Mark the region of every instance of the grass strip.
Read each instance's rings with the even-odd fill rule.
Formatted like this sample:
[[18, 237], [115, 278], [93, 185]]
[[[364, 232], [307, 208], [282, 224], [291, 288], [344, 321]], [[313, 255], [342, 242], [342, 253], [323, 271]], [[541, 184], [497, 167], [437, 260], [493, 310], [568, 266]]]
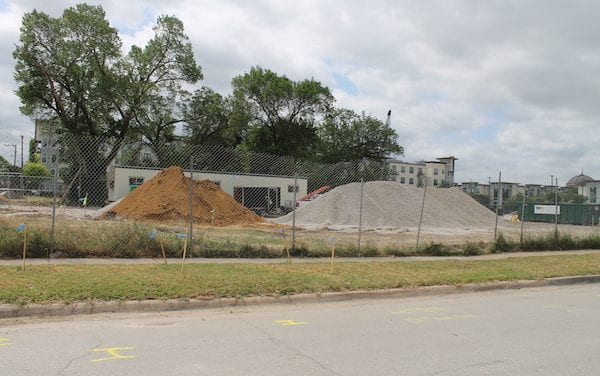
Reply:
[[494, 281], [537, 279], [562, 276], [600, 274], [600, 254], [581, 255], [568, 255], [520, 257], [497, 260], [386, 261], [337, 263], [331, 273], [329, 263], [275, 264], [187, 264], [182, 274], [179, 265], [63, 265], [29, 266], [24, 270], [16, 266], [0, 266], [0, 303], [22, 304], [68, 302], [97, 300], [101, 301], [211, 297], [237, 297], [377, 289], [439, 285], [456, 285]]

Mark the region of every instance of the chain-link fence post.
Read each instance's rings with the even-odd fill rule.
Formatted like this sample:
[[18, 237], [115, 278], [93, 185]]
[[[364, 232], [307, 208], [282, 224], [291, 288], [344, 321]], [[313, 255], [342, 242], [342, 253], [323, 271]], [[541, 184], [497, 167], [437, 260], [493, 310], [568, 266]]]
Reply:
[[417, 233], [416, 246], [416, 252], [420, 251], [419, 250], [419, 245], [421, 228], [424, 210], [424, 205], [425, 207], [427, 188], [428, 184], [427, 183], [427, 179], [424, 179], [424, 188], [421, 207], [420, 210], [420, 214]]
[[193, 192], [193, 188], [194, 184], [193, 180], [194, 160], [194, 149], [192, 146], [190, 157], [190, 167], [189, 165], [190, 170], [189, 191], [189, 212], [188, 235], [188, 242], [189, 254], [192, 255], [193, 247], [193, 224], [194, 220], [193, 205], [193, 199], [194, 201]]
[[[59, 150], [57, 150], [56, 153], [57, 162], [55, 170], [54, 169], [52, 188], [53, 193], [52, 196], [52, 210], [51, 231], [50, 248], [47, 255], [48, 261], [49, 263], [50, 257], [54, 252], [55, 238], [55, 233], [56, 211], [56, 201], [58, 180], [60, 159]], [[53, 130], [51, 127], [50, 131], [49, 140], [50, 147], [54, 146], [53, 135]]]
[[494, 241], [496, 241], [497, 237], [498, 222], [499, 210], [502, 200], [501, 200], [503, 192], [502, 193], [501, 186], [501, 171], [499, 171], [496, 200], [496, 215], [495, 222], [494, 237]]
[[297, 193], [298, 188], [297, 183], [297, 172], [294, 177], [293, 197], [293, 201], [292, 206], [293, 204], [292, 219], [292, 250], [295, 250], [296, 246], [295, 242], [296, 240], [296, 215]]
[[554, 232], [555, 248], [558, 248], [559, 243], [558, 222], [558, 208], [559, 210], [558, 203], [558, 177], [555, 177], [554, 191], [555, 195], [555, 216], [554, 221], [555, 227]]
[[358, 237], [358, 253], [360, 256], [361, 252], [361, 245], [362, 225], [363, 205], [364, 183], [364, 178], [361, 178], [360, 185], [360, 197], [359, 212], [359, 216]]
[[523, 242], [524, 225], [525, 219], [525, 206], [527, 191], [526, 189], [523, 195], [521, 217], [520, 239], [520, 244], [522, 248]]

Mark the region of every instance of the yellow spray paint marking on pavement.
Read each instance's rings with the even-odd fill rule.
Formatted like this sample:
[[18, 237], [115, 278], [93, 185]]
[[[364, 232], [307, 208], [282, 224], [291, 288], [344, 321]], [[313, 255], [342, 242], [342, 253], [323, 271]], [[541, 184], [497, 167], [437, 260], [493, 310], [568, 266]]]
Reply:
[[441, 308], [437, 307], [428, 307], [424, 308], [408, 308], [397, 311], [393, 311], [390, 313], [395, 314], [401, 314], [412, 315], [424, 313], [433, 313], [440, 312], [444, 311]]
[[124, 350], [130, 350], [134, 348], [132, 347], [114, 347], [110, 348], [107, 348], [93, 349], [92, 352], [106, 352], [112, 356], [104, 358], [96, 359], [95, 359], [90, 362], [98, 362], [110, 360], [121, 359], [131, 359], [135, 357], [136, 356], [130, 355], [123, 355], [119, 353], [119, 351]]
[[274, 322], [278, 323], [279, 325], [286, 326], [301, 325], [308, 324], [308, 322], [299, 322], [292, 320], [279, 320]]
[[8, 346], [13, 344], [9, 342], [11, 340], [8, 338], [0, 338], [0, 347], [3, 346]]
[[405, 321], [416, 324], [419, 324], [429, 322], [440, 321], [463, 320], [477, 318], [478, 316], [471, 314], [464, 314], [460, 315], [439, 316], [423, 317], [415, 317], [405, 318]]

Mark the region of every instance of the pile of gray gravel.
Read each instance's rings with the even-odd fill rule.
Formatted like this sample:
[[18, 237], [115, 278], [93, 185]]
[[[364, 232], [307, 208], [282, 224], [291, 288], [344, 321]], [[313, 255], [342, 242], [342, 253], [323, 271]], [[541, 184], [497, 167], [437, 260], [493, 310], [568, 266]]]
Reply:
[[[362, 229], [383, 229], [414, 228], [418, 226], [424, 188], [389, 182], [364, 182], [363, 193]], [[461, 228], [494, 226], [495, 214], [458, 188], [428, 188], [424, 206], [422, 226], [442, 228]], [[308, 229], [329, 229], [338, 230], [358, 228], [359, 222], [361, 183], [352, 183], [336, 188], [296, 210], [296, 225]], [[288, 225], [292, 224], [292, 212], [282, 217], [274, 219], [273, 222]]]

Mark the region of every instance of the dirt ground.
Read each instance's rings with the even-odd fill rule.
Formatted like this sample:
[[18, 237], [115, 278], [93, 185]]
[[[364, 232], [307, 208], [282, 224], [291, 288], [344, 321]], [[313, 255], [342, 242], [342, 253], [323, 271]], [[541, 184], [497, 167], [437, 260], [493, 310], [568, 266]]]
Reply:
[[[448, 244], [459, 244], [467, 242], [492, 241], [494, 236], [494, 227], [478, 227], [472, 226], [461, 228], [422, 227], [419, 240], [420, 244], [426, 244], [432, 242]], [[409, 246], [416, 243], [418, 230], [415, 226], [390, 230], [370, 230], [361, 232], [361, 244], [377, 246]], [[358, 242], [358, 228], [348, 228], [343, 230], [308, 230], [298, 229], [295, 234], [297, 241], [303, 242], [330, 244], [353, 243]], [[20, 204], [1, 202], [0, 207], [0, 218], [16, 220], [28, 220], [31, 224], [31, 218], [46, 220], [52, 216], [52, 208], [47, 206], [32, 206]], [[100, 208], [56, 207], [57, 224], [62, 220], [76, 221], [81, 220], [89, 223], [94, 221]], [[246, 228], [233, 228], [219, 229], [208, 226], [194, 226], [196, 233], [214, 237], [233, 237], [243, 240], [248, 232]], [[521, 232], [521, 222], [514, 223], [504, 217], [498, 217], [498, 231], [508, 237], [518, 239]], [[547, 234], [554, 232], [554, 224], [527, 222], [523, 224], [524, 237], [536, 235]], [[575, 235], [587, 235], [600, 232], [600, 226], [557, 225], [560, 232]], [[267, 229], [261, 230], [265, 237], [275, 239], [285, 238], [287, 242], [291, 237], [291, 229]], [[248, 239], [253, 239], [256, 235], [248, 235]], [[182, 228], [184, 232], [187, 224], [183, 223]]]

